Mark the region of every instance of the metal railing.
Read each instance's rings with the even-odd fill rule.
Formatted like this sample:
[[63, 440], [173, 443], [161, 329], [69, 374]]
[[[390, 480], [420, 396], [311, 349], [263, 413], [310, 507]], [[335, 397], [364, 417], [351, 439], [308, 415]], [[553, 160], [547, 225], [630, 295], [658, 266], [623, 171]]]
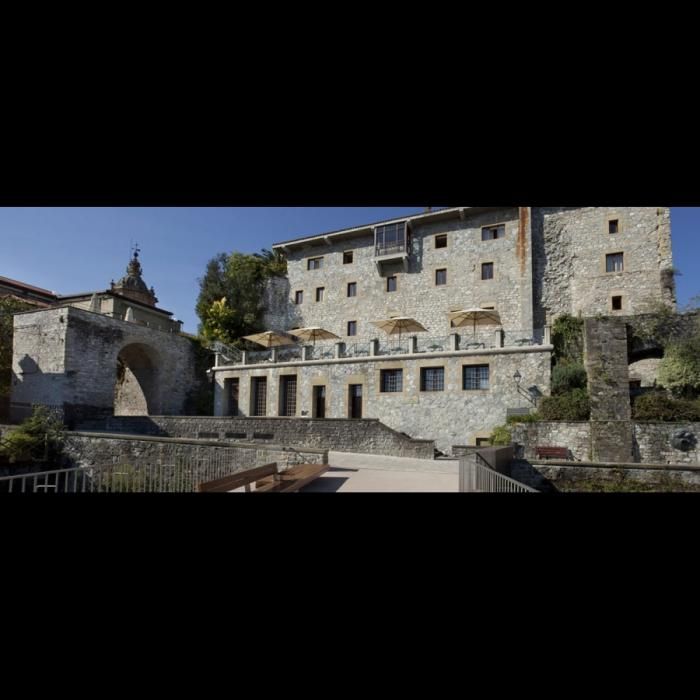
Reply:
[[270, 348], [266, 350], [258, 351], [250, 351], [246, 353], [246, 364], [258, 364], [272, 361], [272, 352]]
[[516, 330], [503, 330], [503, 343], [504, 347], [509, 347], [543, 345], [544, 329], [538, 327], [538, 329]]
[[312, 360], [331, 359], [335, 357], [335, 345], [323, 344], [325, 345], [318, 345], [307, 347], [307, 359]]
[[439, 352], [451, 350], [451, 336], [425, 336], [420, 334], [416, 336], [416, 345], [418, 352]]
[[195, 492], [197, 484], [232, 475], [242, 469], [240, 465], [234, 464], [230, 458], [222, 454], [204, 460], [195, 458], [190, 459], [176, 458], [170, 463], [157, 462], [140, 465], [123, 464], [106, 467], [81, 467], [15, 475], [0, 478], [0, 493], [166, 493]]
[[398, 339], [384, 340], [380, 340], [378, 346], [378, 355], [410, 354], [412, 351], [413, 344], [412, 337], [403, 337], [400, 341]]
[[341, 357], [369, 357], [371, 354], [371, 341], [366, 342], [358, 342], [344, 345], [341, 350]]
[[474, 454], [475, 460], [475, 472], [474, 487], [477, 492], [498, 493], [536, 493], [536, 490], [498, 472], [492, 469], [478, 452]]

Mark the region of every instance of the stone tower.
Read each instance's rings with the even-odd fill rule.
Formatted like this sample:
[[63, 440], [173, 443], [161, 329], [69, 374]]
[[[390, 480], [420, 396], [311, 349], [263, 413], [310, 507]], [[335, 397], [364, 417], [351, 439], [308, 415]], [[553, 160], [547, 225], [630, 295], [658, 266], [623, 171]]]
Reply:
[[121, 278], [116, 284], [112, 282], [111, 287], [111, 291], [151, 306], [155, 306], [158, 301], [152, 286], [149, 290], [142, 277], [142, 270], [141, 265], [138, 259], [139, 249], [136, 245], [133, 253], [133, 257], [130, 261], [127, 267], [127, 275]]

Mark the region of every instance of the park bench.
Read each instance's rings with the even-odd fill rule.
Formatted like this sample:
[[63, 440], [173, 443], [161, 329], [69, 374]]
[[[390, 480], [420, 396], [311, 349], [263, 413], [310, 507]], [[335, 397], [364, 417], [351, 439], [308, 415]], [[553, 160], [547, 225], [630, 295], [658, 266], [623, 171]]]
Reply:
[[548, 447], [536, 446], [536, 457], [548, 459], [551, 458], [569, 460], [569, 449], [562, 447]]
[[278, 471], [277, 463], [271, 463], [235, 474], [231, 476], [198, 484], [197, 492], [228, 492], [245, 486], [245, 492], [252, 492], [251, 485], [255, 484], [255, 492], [295, 492], [319, 477], [329, 469], [329, 464], [297, 464], [282, 472]]

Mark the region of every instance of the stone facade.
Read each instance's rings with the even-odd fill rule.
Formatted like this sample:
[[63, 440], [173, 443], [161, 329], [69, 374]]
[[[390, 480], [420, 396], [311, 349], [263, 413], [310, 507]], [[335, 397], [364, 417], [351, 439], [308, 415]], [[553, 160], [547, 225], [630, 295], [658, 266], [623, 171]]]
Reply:
[[286, 418], [195, 417], [149, 416], [145, 417], [110, 417], [102, 423], [103, 430], [112, 433], [144, 434], [183, 438], [202, 438], [253, 443], [275, 443], [299, 448], [304, 447], [342, 452], [353, 452], [425, 459], [433, 459], [435, 444], [429, 440], [415, 440], [389, 428], [378, 420], [372, 419], [351, 420], [347, 419], [329, 419], [321, 420]]
[[[549, 391], [551, 353], [549, 348], [536, 347], [525, 350], [499, 349], [488, 352], [466, 351], [447, 354], [429, 353], [366, 359], [345, 359], [234, 368], [217, 368], [215, 415], [227, 415], [231, 409], [227, 402], [226, 380], [239, 379], [239, 413], [245, 417], [251, 414], [251, 379], [259, 377], [267, 378], [267, 396], [266, 415], [279, 416], [279, 390], [281, 377], [293, 375], [297, 377], [296, 415], [313, 417], [313, 388], [324, 385], [326, 392], [326, 418], [349, 418], [349, 385], [362, 385], [362, 417], [378, 419], [391, 428], [421, 440], [434, 440], [438, 449], [447, 453], [454, 444], [474, 444], [478, 438], [488, 438], [493, 427], [505, 422], [507, 409], [528, 405], [527, 400], [518, 394], [512, 377], [517, 369], [529, 386], [536, 386], [543, 394]], [[466, 390], [462, 388], [463, 366], [489, 366], [489, 388], [482, 390]], [[421, 391], [420, 372], [425, 368], [444, 367], [444, 391]], [[402, 369], [402, 392], [381, 392], [381, 370]]]
[[178, 334], [165, 332], [72, 307], [62, 307], [17, 314], [14, 319], [13, 378], [11, 409], [13, 422], [29, 414], [32, 403], [58, 407], [69, 424], [86, 416], [109, 415], [115, 410], [115, 399], [122, 395], [122, 412], [182, 413], [189, 392], [196, 386], [193, 342]]
[[[456, 444], [471, 445], [489, 436], [493, 427], [504, 422], [508, 410], [529, 405], [511, 379], [517, 369], [524, 378], [523, 388], [547, 394], [550, 386], [551, 346], [547, 344], [548, 326], [559, 314], [631, 316], [646, 309], [650, 300], [661, 298], [674, 305], [669, 208], [465, 207], [408, 217], [398, 239], [387, 247], [379, 223], [275, 244], [272, 249], [283, 251], [288, 259], [287, 279], [270, 282], [265, 297], [267, 329], [287, 331], [300, 327], [318, 326], [332, 332], [356, 355], [363, 352], [367, 358], [347, 360], [333, 343], [323, 346], [314, 357], [329, 357], [328, 361], [279, 362], [217, 366], [215, 415], [229, 413], [227, 380], [239, 380], [239, 413], [251, 414], [251, 379], [267, 377], [266, 416], [280, 415], [280, 376], [297, 375], [296, 415], [314, 417], [313, 386], [326, 386], [327, 417], [349, 417], [348, 386], [362, 384], [363, 416], [376, 418], [416, 438], [435, 440], [439, 449], [446, 451]], [[459, 329], [462, 346], [452, 343], [449, 312], [464, 308], [494, 309], [500, 317], [500, 342], [492, 343], [496, 327], [487, 323]], [[386, 334], [371, 322], [406, 315], [427, 328], [401, 349], [390, 348]], [[463, 364], [489, 364], [490, 384], [486, 393], [464, 391], [460, 380]], [[600, 445], [632, 444], [615, 430], [627, 424], [629, 416], [600, 418]], [[421, 367], [445, 367], [445, 391], [427, 393], [419, 388]], [[383, 369], [403, 369], [403, 390], [395, 394], [378, 391], [379, 376]], [[607, 272], [606, 255], [622, 253], [622, 270]], [[461, 352], [469, 337], [484, 344], [484, 352]], [[442, 357], [430, 349], [449, 346], [452, 352]], [[382, 352], [374, 352], [375, 343], [385, 346]]]

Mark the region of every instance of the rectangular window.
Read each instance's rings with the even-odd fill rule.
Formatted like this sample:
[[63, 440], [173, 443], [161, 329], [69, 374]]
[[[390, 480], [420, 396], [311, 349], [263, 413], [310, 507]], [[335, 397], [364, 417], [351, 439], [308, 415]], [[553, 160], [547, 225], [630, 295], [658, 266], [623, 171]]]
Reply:
[[319, 302], [323, 301], [324, 293], [324, 288], [322, 287], [318, 287], [320, 288], [316, 288], [316, 302]]
[[356, 282], [352, 282], [347, 284], [347, 296], [350, 297], [356, 297], [357, 293], [357, 284]]
[[482, 228], [482, 241], [486, 241], [491, 240], [502, 238], [505, 236], [505, 223], [500, 225], [487, 227]]
[[251, 380], [252, 409], [250, 413], [254, 416], [266, 416], [266, 391], [267, 381], [266, 377], [254, 377]]
[[438, 249], [447, 247], [447, 234], [443, 234], [435, 236], [435, 248]]
[[420, 375], [421, 391], [444, 391], [444, 367], [433, 367], [431, 368], [421, 368]]
[[347, 324], [347, 336], [356, 336], [357, 332], [357, 322], [355, 321], [349, 321]]
[[621, 272], [624, 270], [623, 253], [619, 252], [620, 253], [615, 253], [606, 255], [606, 272]]
[[609, 232], [610, 234], [614, 234], [619, 232], [619, 220], [615, 219], [616, 220], [609, 220], [608, 223]]
[[300, 290], [295, 292], [295, 304], [300, 306], [303, 302], [303, 291]]
[[308, 258], [308, 270], [314, 270], [322, 268], [323, 261], [323, 257], [316, 258]]
[[470, 366], [463, 366], [463, 390], [489, 390], [489, 365], [472, 365]]
[[435, 282], [436, 286], [446, 285], [447, 281], [447, 269], [437, 269], [435, 276]]
[[622, 296], [613, 296], [612, 299], [612, 310], [621, 310], [622, 308]]
[[353, 262], [353, 251], [348, 251], [343, 253], [343, 264], [352, 264]]
[[385, 393], [402, 392], [402, 377], [403, 369], [391, 369], [389, 370], [380, 370], [380, 392]]
[[397, 280], [396, 276], [391, 276], [387, 278], [387, 292], [395, 292], [397, 288]]
[[296, 415], [297, 375], [280, 376], [280, 416], [292, 417]]
[[489, 263], [482, 263], [481, 280], [490, 280], [494, 278], [494, 263], [489, 262]]

